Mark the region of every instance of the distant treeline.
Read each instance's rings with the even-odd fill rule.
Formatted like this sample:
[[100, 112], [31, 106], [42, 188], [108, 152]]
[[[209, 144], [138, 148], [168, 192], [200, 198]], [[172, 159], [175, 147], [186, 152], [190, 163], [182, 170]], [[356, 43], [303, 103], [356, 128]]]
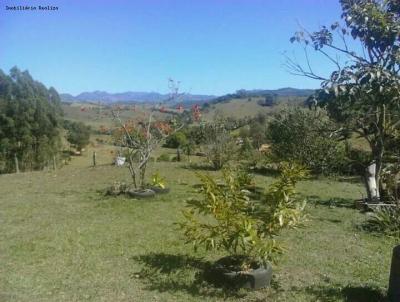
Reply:
[[60, 122], [62, 114], [59, 95], [56, 90], [52, 87], [48, 89], [41, 83], [33, 79], [28, 71], [21, 71], [15, 67], [10, 70], [9, 75], [0, 70], [0, 173], [7, 173], [16, 171], [18, 167], [22, 170], [32, 170], [41, 169], [54, 159], [61, 147]]
[[283, 96], [288, 97], [308, 97], [314, 93], [314, 90], [310, 89], [283, 88], [279, 89], [273, 90], [243, 90], [245, 89], [238, 90], [234, 93], [218, 97], [209, 102], [209, 104], [214, 104], [228, 102], [233, 99], [241, 98], [266, 97], [271, 97], [275, 98]]

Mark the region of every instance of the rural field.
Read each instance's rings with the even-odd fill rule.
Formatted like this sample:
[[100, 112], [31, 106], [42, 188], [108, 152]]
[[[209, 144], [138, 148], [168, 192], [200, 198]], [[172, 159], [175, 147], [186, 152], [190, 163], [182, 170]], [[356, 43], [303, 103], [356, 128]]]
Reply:
[[39, 0], [22, 5], [13, 0], [6, 0], [0, 11], [0, 302], [158, 302], [234, 301], [253, 302], [400, 302], [400, 0], [348, 0], [212, 1], [159, 0], [77, 1], [48, 0], [46, 6]]
[[[331, 179], [313, 179], [299, 183], [299, 193], [310, 201], [307, 207], [308, 221], [304, 227], [284, 233], [280, 237], [287, 251], [274, 268], [274, 278], [271, 287], [260, 291], [234, 291], [218, 289], [204, 281], [201, 273], [203, 266], [221, 256], [217, 253], [194, 252], [191, 246], [183, 244], [182, 235], [174, 224], [182, 219], [180, 212], [185, 206], [185, 200], [196, 193], [193, 186], [198, 182], [193, 171], [185, 168], [185, 163], [163, 162], [151, 164], [151, 171], [159, 170], [166, 178], [171, 188], [171, 193], [148, 200], [104, 196], [104, 189], [114, 181], [129, 181], [130, 176], [126, 168], [111, 165], [110, 147], [98, 145], [96, 149], [98, 154], [98, 167], [91, 167], [91, 146], [83, 156], [73, 158], [70, 164], [56, 171], [4, 175], [0, 177], [0, 205], [1, 209], [0, 252], [1, 271], [0, 278], [1, 301], [107, 301], [216, 301], [223, 300], [234, 301], [383, 301], [390, 264], [391, 251], [394, 241], [363, 231], [362, 226], [367, 216], [353, 208], [354, 199], [360, 198], [361, 184]], [[261, 189], [271, 182], [271, 176], [256, 175], [256, 184]]]

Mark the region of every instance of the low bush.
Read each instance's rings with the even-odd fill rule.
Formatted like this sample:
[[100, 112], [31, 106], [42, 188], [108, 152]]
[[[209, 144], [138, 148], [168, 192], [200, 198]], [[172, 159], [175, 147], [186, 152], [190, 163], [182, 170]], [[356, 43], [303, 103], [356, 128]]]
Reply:
[[170, 155], [166, 153], [164, 153], [160, 155], [157, 159], [157, 161], [166, 162], [172, 161], [171, 160]]
[[248, 189], [253, 188], [255, 187], [254, 174], [250, 173], [247, 169], [240, 167], [235, 170], [238, 183], [241, 188], [245, 188]]
[[238, 151], [238, 147], [226, 126], [223, 118], [217, 119], [208, 125], [207, 132], [207, 138], [206, 143], [204, 147], [204, 151], [206, 155], [208, 161], [212, 166], [215, 170], [219, 170], [223, 168], [228, 162], [232, 160]]
[[223, 169], [223, 183], [206, 174], [197, 174], [201, 181], [201, 191], [204, 197], [198, 200], [192, 199], [187, 202], [188, 209], [183, 212], [186, 221], [177, 224], [183, 231], [187, 239], [186, 243], [191, 243], [195, 247], [204, 246], [206, 250], [223, 250], [231, 256], [244, 259], [243, 268], [254, 262], [264, 265], [268, 262], [276, 260], [276, 256], [282, 252], [282, 248], [276, 237], [283, 228], [294, 227], [300, 224], [304, 219], [303, 210], [305, 206], [305, 201], [301, 201], [296, 198], [295, 191], [296, 182], [305, 176], [305, 170], [295, 165], [285, 164], [281, 166], [281, 177], [269, 187], [266, 200], [262, 203], [253, 201], [246, 195], [240, 176], [235, 170]]
[[180, 131], [173, 134], [167, 138], [163, 147], [170, 148], [176, 148], [181, 147], [186, 144], [187, 144], [188, 140], [186, 135], [184, 132]]
[[268, 125], [268, 138], [271, 143], [271, 152], [273, 157], [278, 161], [295, 161], [305, 166], [314, 173], [328, 175], [342, 172], [347, 163], [345, 145], [339, 142], [335, 137], [332, 129], [336, 128], [330, 120], [324, 110], [312, 110], [297, 108], [284, 110], [275, 115]]
[[374, 211], [370, 216], [366, 224], [366, 228], [370, 231], [381, 233], [391, 236], [400, 237], [400, 204], [393, 204], [393, 206], [388, 206], [382, 207]]

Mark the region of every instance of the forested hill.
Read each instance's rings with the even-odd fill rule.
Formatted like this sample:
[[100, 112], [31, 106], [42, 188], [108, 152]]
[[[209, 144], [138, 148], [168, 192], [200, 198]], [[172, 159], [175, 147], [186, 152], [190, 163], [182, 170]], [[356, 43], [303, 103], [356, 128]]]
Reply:
[[0, 173], [13, 172], [19, 169], [24, 170], [29, 170], [40, 169], [55, 157], [60, 147], [60, 134], [59, 129], [60, 117], [62, 116], [61, 101], [57, 91], [53, 88], [48, 89], [41, 83], [33, 79], [28, 71], [20, 71], [16, 66], [10, 70], [9, 76], [0, 69]]
[[214, 99], [209, 103], [216, 104], [222, 102], [226, 102], [233, 99], [238, 99], [256, 97], [265, 97], [269, 96], [282, 97], [298, 97], [303, 98], [308, 97], [313, 94], [315, 90], [311, 89], [301, 89], [295, 88], [288, 87], [272, 90], [265, 90], [261, 89], [249, 90], [243, 90], [245, 89], [238, 90], [234, 93], [224, 95]]

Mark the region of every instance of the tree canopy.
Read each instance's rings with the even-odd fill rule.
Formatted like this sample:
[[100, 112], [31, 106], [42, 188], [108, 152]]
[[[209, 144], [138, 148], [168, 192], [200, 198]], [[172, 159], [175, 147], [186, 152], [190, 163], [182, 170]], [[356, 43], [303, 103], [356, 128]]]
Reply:
[[64, 127], [68, 132], [66, 137], [69, 143], [73, 145], [77, 148], [78, 151], [81, 151], [83, 147], [84, 147], [89, 144], [90, 138], [90, 130], [91, 130], [90, 126], [88, 126], [81, 122], [77, 122], [66, 120], [64, 122]]
[[[371, 152], [371, 159], [365, 171], [366, 187], [369, 198], [379, 198], [379, 183], [388, 141], [397, 133], [400, 122], [400, 6], [397, 0], [380, 1], [376, 0], [341, 0], [342, 14], [342, 22], [336, 22], [329, 26], [324, 26], [317, 31], [311, 32], [304, 29], [295, 33], [290, 41], [302, 43], [307, 63], [304, 67], [297, 62], [288, 58], [288, 67], [292, 73], [315, 79], [321, 81], [321, 88], [311, 100], [314, 104], [326, 107], [331, 118], [335, 119], [341, 126], [341, 130], [354, 132], [367, 141]], [[333, 64], [334, 70], [328, 77], [315, 73], [309, 59], [309, 49], [313, 49]], [[375, 181], [370, 182], [372, 175]], [[353, 40], [350, 48], [349, 40]]]
[[21, 170], [29, 170], [43, 168], [58, 150], [60, 144], [59, 119], [62, 112], [59, 95], [54, 88], [47, 89], [43, 84], [33, 79], [28, 71], [20, 71], [16, 66], [10, 70], [9, 76], [0, 69], [0, 172], [2, 173], [15, 171], [14, 159], [18, 158]]

